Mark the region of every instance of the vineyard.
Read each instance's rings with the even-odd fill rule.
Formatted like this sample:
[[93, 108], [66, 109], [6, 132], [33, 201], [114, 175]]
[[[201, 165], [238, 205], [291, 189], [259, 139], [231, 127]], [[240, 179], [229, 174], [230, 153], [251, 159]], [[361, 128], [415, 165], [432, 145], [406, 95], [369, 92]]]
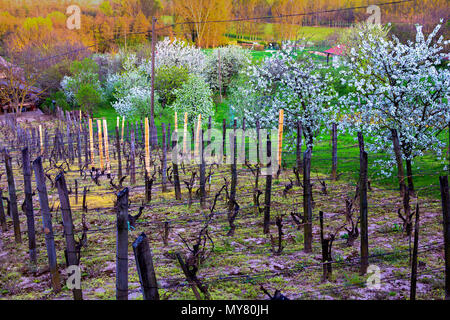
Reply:
[[[277, 315], [291, 304], [266, 302], [270, 300], [450, 300], [450, 89], [448, 4], [443, 1], [320, 1], [282, 0], [269, 1], [127, 0], [81, 1], [78, 5], [52, 1], [29, 1], [29, 7], [16, 1], [0, 0], [0, 231], [0, 300], [171, 300], [163, 312], [184, 316], [243, 315]], [[326, 308], [315, 307], [322, 316]]]
[[[281, 116], [277, 134], [280, 153], [273, 158], [270, 138], [262, 143], [225, 134], [225, 128], [235, 132], [245, 132], [245, 120], [239, 129], [235, 123], [223, 122], [223, 145], [228, 147], [218, 163], [205, 163], [205, 151], [211, 143], [210, 137], [197, 126], [193, 132], [192, 144], [178, 143], [186, 139], [187, 125], [153, 127], [146, 121], [129, 122], [118, 118], [113, 132], [105, 120], [88, 118], [80, 112], [59, 112], [55, 118], [46, 122], [20, 123], [12, 116], [5, 116], [0, 128], [1, 167], [0, 172], [0, 299], [212, 299], [364, 299], [442, 299], [449, 296], [449, 195], [447, 178], [430, 171], [417, 172], [417, 176], [427, 176], [434, 183], [417, 186], [413, 192], [401, 185], [390, 188], [372, 173], [367, 161], [380, 156], [365, 151], [363, 134], [358, 135], [359, 144], [340, 142], [338, 126], [333, 126], [329, 150], [311, 149], [299, 138], [293, 153], [282, 149], [283, 123]], [[281, 165], [278, 170], [264, 175], [263, 161], [250, 163], [245, 155], [263, 150]], [[199, 162], [180, 163], [173, 159], [181, 145], [201, 157]], [[81, 288], [70, 288], [68, 267], [76, 265], [81, 269]], [[359, 172], [340, 171], [350, 160], [359, 164]], [[208, 129], [215, 126], [209, 118]]]

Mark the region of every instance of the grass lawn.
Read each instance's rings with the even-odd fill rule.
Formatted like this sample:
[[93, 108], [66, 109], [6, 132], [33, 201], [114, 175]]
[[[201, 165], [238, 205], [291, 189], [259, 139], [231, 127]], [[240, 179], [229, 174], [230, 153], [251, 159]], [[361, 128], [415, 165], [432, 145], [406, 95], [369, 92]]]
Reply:
[[[252, 57], [254, 62], [256, 62], [260, 61], [264, 58], [269, 56], [269, 57], [273, 54], [269, 51], [264, 51], [250, 50], [250, 53]], [[214, 49], [202, 49], [204, 53], [205, 52], [207, 54], [211, 53]]]
[[[112, 134], [114, 133], [118, 115], [114, 108], [110, 106], [103, 106], [97, 110], [94, 114], [94, 119], [102, 118], [107, 120], [109, 133]], [[167, 124], [170, 123], [173, 127], [174, 123], [173, 115], [168, 112], [169, 109], [161, 115], [156, 115], [155, 120], [156, 125], [158, 129], [161, 128], [161, 124], [163, 123]], [[136, 117], [137, 118], [127, 119], [125, 120], [133, 123], [140, 122], [140, 118]], [[120, 117], [120, 123], [122, 120]]]
[[[352, 179], [356, 185], [359, 174], [359, 150], [357, 138], [346, 134], [340, 134], [338, 137], [338, 173], [342, 173], [344, 179]], [[445, 165], [431, 155], [426, 155], [415, 160], [413, 166], [414, 181], [417, 191], [422, 187], [433, 185], [435, 186], [431, 191], [431, 195], [438, 197], [439, 195], [439, 187], [438, 176], [447, 174], [448, 172], [443, 170]], [[313, 150], [311, 171], [313, 178], [317, 173], [324, 174], [331, 174], [331, 139], [329, 133], [318, 137], [318, 141]], [[398, 189], [397, 173], [394, 169], [392, 176], [388, 178], [379, 175], [380, 165], [375, 164], [375, 160], [386, 159], [386, 155], [382, 154], [369, 154], [369, 178], [372, 182], [372, 186], [380, 186], [394, 190]], [[227, 127], [231, 126], [233, 116], [225, 99], [222, 103], [218, 103], [214, 119], [216, 128], [222, 128], [223, 119], [227, 119]], [[108, 122], [108, 129], [111, 134], [114, 133], [117, 118], [117, 114], [112, 107], [104, 107], [96, 112], [94, 118], [105, 118]], [[174, 123], [173, 115], [168, 112], [159, 117], [155, 118], [156, 126], [160, 137], [161, 123], [170, 124], [173, 129]], [[295, 151], [292, 152], [284, 151], [283, 160], [287, 168], [292, 168], [295, 163]], [[443, 142], [448, 140], [448, 130], [444, 130], [440, 136]], [[183, 119], [179, 118], [179, 125], [180, 127]], [[131, 119], [132, 122], [141, 121], [137, 119]], [[430, 191], [428, 189], [426, 195], [430, 195]], [[371, 137], [365, 137], [366, 140]]]
[[[416, 190], [419, 196], [427, 196], [440, 197], [439, 181], [438, 177], [449, 173], [444, 170], [445, 165], [439, 161], [433, 155], [427, 154], [425, 156], [416, 158], [413, 164], [413, 178]], [[345, 134], [338, 134], [338, 174], [342, 174], [342, 179], [349, 180], [353, 180], [355, 188], [359, 177], [359, 148], [356, 136]], [[318, 137], [318, 142], [313, 149], [311, 168], [311, 174], [312, 178], [316, 178], [316, 172], [327, 175], [331, 174], [331, 135], [327, 133]], [[375, 162], [378, 160], [387, 160], [386, 154], [378, 154], [368, 153], [369, 167], [369, 172], [368, 176], [372, 186], [382, 187], [386, 190], [399, 190], [397, 175], [397, 169], [393, 168], [392, 175], [388, 177], [380, 175], [380, 169], [383, 167]], [[286, 167], [291, 168], [295, 165], [295, 152], [284, 152], [283, 159], [286, 163]], [[442, 141], [448, 141], [448, 130], [446, 130], [439, 135]], [[419, 189], [430, 186], [434, 187], [422, 191]], [[371, 137], [364, 137], [367, 142]], [[302, 151], [306, 151], [304, 146]], [[448, 159], [444, 162], [448, 164]]]
[[300, 27], [298, 31], [298, 36], [300, 36], [300, 38], [304, 38], [310, 41], [320, 41], [327, 40], [330, 36], [336, 32], [338, 32], [342, 29], [340, 28], [324, 27], [311, 27], [307, 26], [309, 27]]
[[[336, 32], [343, 29], [343, 28], [315, 26], [299, 26], [298, 28], [297, 37], [304, 38], [310, 41], [323, 41], [328, 39], [332, 35]], [[257, 35], [255, 39], [262, 41], [262, 40], [269, 41], [280, 41], [281, 39], [276, 39], [276, 24], [270, 23], [264, 23], [261, 29], [262, 34]], [[243, 40], [249, 40], [255, 38], [245, 34], [243, 36]], [[232, 33], [228, 33], [228, 38], [235, 40], [236, 35]]]

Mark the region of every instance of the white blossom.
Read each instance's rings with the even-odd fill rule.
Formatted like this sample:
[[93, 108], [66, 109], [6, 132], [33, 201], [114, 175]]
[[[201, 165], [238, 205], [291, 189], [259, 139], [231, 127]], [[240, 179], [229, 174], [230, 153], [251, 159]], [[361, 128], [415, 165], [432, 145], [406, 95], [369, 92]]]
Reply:
[[354, 90], [341, 99], [341, 107], [346, 109], [343, 119], [350, 132], [362, 131], [367, 137], [366, 141], [367, 149], [372, 152], [384, 152], [391, 156], [391, 163], [394, 158], [392, 144], [391, 129], [397, 129], [403, 158], [408, 161], [412, 161], [416, 156], [421, 156], [426, 152], [432, 152], [438, 156], [442, 153], [443, 143], [437, 136], [449, 124], [449, 97], [450, 77], [449, 68], [442, 66], [436, 66], [443, 63], [445, 55], [442, 46], [434, 39], [440, 27], [439, 24], [427, 38], [423, 35], [421, 26], [417, 26], [416, 42], [408, 41], [405, 45], [395, 37], [391, 40], [374, 38], [364, 39], [357, 50], [350, 52], [346, 65], [349, 77], [348, 85]]

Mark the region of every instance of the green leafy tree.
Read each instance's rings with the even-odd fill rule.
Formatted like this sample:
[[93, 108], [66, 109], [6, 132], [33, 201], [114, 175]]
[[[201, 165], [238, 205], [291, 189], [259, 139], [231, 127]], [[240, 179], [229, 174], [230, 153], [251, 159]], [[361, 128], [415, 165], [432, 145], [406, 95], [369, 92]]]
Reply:
[[107, 17], [113, 16], [114, 13], [110, 3], [109, 1], [104, 1], [100, 4], [99, 8], [102, 13], [106, 16], [109, 16]]
[[371, 38], [383, 40], [387, 40], [391, 27], [390, 25], [382, 25], [364, 22], [357, 24], [353, 27], [344, 30], [341, 35], [339, 41], [341, 44], [345, 45], [345, 49], [348, 53], [353, 49], [358, 51], [361, 46], [361, 44]]
[[189, 79], [189, 75], [188, 71], [185, 67], [167, 66], [163, 66], [156, 70], [155, 83], [155, 88], [159, 95], [162, 108], [164, 108], [168, 105], [171, 105], [176, 99], [175, 90], [181, 88], [183, 84]]
[[180, 89], [175, 90], [176, 99], [172, 107], [174, 111], [181, 115], [186, 112], [188, 115], [188, 123], [190, 126], [194, 126], [200, 113], [202, 116], [202, 123], [206, 124], [208, 120], [209, 116], [214, 117], [214, 103], [212, 97], [213, 93], [208, 85], [202, 77], [192, 75], [182, 86]]
[[228, 88], [233, 78], [237, 76], [239, 72], [251, 64], [251, 55], [249, 50], [243, 49], [237, 46], [229, 46], [215, 49], [207, 58], [207, 62], [205, 70], [205, 76], [212, 89], [217, 92], [221, 89], [223, 93], [227, 93]]
[[134, 21], [132, 31], [136, 33], [137, 34], [134, 34], [132, 38], [135, 43], [141, 43], [145, 41], [146, 39], [147, 32], [151, 29], [151, 24], [144, 15], [141, 10], [136, 17]]
[[[61, 86], [69, 103], [84, 108], [87, 112], [92, 112], [95, 108], [96, 104], [101, 103], [103, 100], [104, 95], [99, 78], [98, 70], [99, 68], [96, 62], [86, 57], [83, 61], [74, 61], [71, 66], [70, 69], [72, 76], [65, 76], [61, 82]], [[96, 91], [95, 95], [93, 91]]]
[[86, 83], [81, 85], [79, 89], [75, 95], [75, 100], [79, 106], [81, 106], [82, 110], [89, 114], [93, 113], [96, 107], [103, 100], [100, 93], [95, 86], [89, 83]]

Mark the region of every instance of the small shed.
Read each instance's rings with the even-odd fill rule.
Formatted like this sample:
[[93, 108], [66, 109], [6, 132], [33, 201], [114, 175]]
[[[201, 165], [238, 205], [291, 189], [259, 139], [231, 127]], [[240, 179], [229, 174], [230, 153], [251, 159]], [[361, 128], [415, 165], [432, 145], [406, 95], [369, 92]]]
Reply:
[[337, 67], [340, 63], [340, 59], [344, 56], [345, 56], [345, 52], [346, 46], [344, 45], [340, 45], [333, 47], [323, 52], [327, 55], [327, 64], [329, 63], [330, 55], [332, 58], [333, 62], [333, 66]]

